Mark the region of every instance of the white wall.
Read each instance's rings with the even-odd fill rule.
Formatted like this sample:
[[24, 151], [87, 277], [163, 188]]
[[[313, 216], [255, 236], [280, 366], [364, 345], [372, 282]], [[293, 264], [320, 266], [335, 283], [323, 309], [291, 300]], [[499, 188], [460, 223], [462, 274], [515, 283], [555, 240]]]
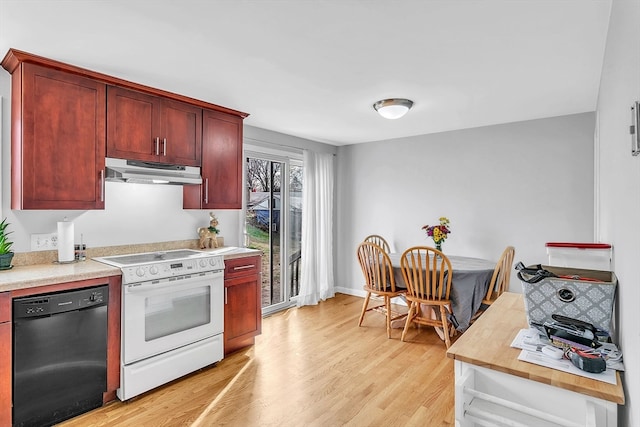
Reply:
[[[416, 244], [434, 245], [421, 229], [422, 225], [435, 223], [443, 215], [451, 220], [452, 233], [443, 245], [444, 252], [496, 260], [507, 245], [516, 246], [516, 260], [526, 264], [545, 263], [547, 259], [545, 243], [549, 241], [593, 242], [593, 147], [594, 113], [574, 115], [427, 135], [401, 139], [340, 147], [338, 155], [338, 215], [337, 284], [343, 292], [358, 293], [362, 288], [361, 274], [355, 258], [355, 247], [368, 234], [382, 234], [399, 251]], [[511, 291], [521, 292], [521, 285], [512, 274]]]
[[640, 158], [631, 156], [631, 142], [629, 133], [630, 117], [630, 108], [635, 101], [640, 101], [640, 3], [636, 0], [613, 0], [598, 103], [599, 147], [596, 160], [599, 165], [598, 183], [599, 201], [597, 216], [601, 238], [614, 244], [614, 268], [619, 281], [617, 301], [619, 342], [625, 358], [624, 384], [627, 403], [623, 409], [620, 425], [629, 426], [640, 426], [640, 367], [637, 362], [637, 355], [640, 351], [640, 270], [637, 265], [640, 254]]

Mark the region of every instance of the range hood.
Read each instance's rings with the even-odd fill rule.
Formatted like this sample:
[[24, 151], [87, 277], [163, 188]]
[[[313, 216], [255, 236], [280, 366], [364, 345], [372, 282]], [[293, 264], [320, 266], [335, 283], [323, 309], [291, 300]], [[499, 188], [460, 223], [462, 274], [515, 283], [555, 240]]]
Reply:
[[171, 184], [175, 185], [192, 184], [202, 184], [202, 179], [200, 173], [200, 168], [191, 166], [185, 166], [165, 164], [135, 160], [128, 160], [112, 158], [105, 158], [106, 174], [106, 180], [134, 183], [157, 184]]

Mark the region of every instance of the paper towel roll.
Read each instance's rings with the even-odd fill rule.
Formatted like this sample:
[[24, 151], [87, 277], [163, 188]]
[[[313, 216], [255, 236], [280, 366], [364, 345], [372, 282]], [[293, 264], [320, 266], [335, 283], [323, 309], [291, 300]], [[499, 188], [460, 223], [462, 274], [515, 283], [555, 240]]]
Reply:
[[58, 246], [58, 262], [69, 262], [74, 261], [75, 257], [74, 250], [74, 223], [69, 221], [57, 222]]

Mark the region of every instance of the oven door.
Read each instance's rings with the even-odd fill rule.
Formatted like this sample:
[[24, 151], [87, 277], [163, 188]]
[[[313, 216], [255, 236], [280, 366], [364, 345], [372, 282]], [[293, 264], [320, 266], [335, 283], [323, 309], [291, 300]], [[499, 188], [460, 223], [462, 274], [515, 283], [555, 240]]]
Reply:
[[218, 271], [126, 285], [123, 286], [122, 331], [122, 364], [129, 364], [222, 333], [224, 328], [224, 290], [223, 271]]

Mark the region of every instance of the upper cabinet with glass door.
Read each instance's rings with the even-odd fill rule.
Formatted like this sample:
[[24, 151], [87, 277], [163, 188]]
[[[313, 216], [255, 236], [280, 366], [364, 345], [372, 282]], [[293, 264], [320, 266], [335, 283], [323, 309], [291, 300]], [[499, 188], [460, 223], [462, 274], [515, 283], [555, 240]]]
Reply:
[[201, 162], [202, 109], [186, 103], [118, 87], [109, 86], [107, 92], [107, 157], [189, 166], [200, 166]]

